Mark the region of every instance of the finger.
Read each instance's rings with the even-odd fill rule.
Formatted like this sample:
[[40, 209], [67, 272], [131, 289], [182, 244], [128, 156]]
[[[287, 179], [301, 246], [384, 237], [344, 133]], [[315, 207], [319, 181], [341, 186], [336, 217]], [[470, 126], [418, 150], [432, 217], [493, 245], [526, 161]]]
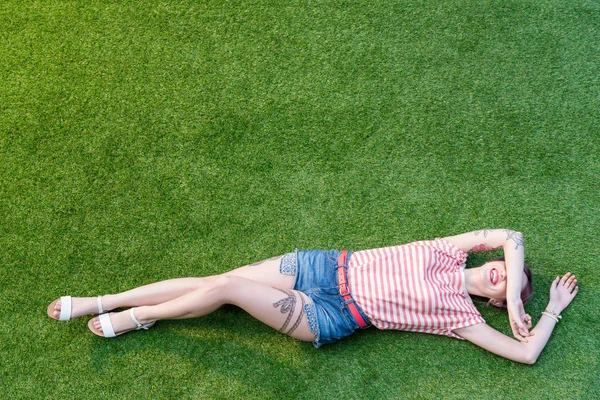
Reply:
[[522, 331], [524, 330], [519, 330], [519, 336], [523, 338], [524, 338], [528, 335], [524, 332]]
[[526, 337], [522, 336], [518, 336], [516, 337], [520, 342], [524, 343], [528, 343], [528, 339], [527, 341]]
[[528, 336], [529, 334], [529, 329], [527, 327], [525, 322], [523, 321], [522, 320], [520, 326], [520, 330], [523, 334], [524, 332], [524, 336]]
[[518, 326], [515, 326], [515, 324], [511, 324], [511, 327], [513, 335], [517, 340], [522, 340], [522, 338], [519, 332]]
[[516, 337], [517, 333], [519, 335], [526, 336], [528, 333], [528, 331], [526, 327], [522, 321], [518, 320], [517, 319], [514, 323], [513, 334], [514, 332]]
[[528, 330], [522, 323], [518, 323], [522, 321], [515, 321], [515, 322], [512, 327], [514, 337], [521, 341], [527, 342], [526, 341], [525, 337], [529, 336], [529, 334]]
[[518, 330], [515, 326], [511, 326], [513, 335], [517, 340], [522, 340], [522, 336], [520, 335]]
[[560, 278], [558, 275], [553, 282], [552, 285], [552, 286], [557, 287], [560, 280]]
[[[525, 343], [527, 343], [527, 339], [526, 338], [530, 336], [533, 336], [533, 333], [529, 332], [528, 328], [524, 326], [520, 327], [516, 326], [515, 328], [517, 328], [517, 332], [515, 333], [513, 328], [513, 333], [515, 337], [516, 338], [521, 341]], [[531, 326], [531, 321], [529, 321], [527, 325]]]
[[560, 280], [563, 285], [564, 285], [564, 281], [565, 283], [566, 281], [570, 275], [570, 272], [568, 272], [560, 279], [562, 280]]
[[575, 279], [571, 280], [570, 281], [568, 287], [569, 290], [572, 290], [576, 284], [577, 280]]

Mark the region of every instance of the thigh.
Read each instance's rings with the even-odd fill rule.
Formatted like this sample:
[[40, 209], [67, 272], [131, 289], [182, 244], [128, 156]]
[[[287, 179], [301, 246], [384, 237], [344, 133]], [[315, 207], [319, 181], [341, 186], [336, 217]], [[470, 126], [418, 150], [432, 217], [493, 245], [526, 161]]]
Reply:
[[281, 274], [280, 269], [281, 260], [283, 256], [278, 256], [261, 261], [242, 267], [235, 269], [224, 274], [226, 276], [235, 276], [244, 278], [266, 285], [283, 289], [292, 289], [295, 282], [295, 275], [289, 275]]
[[307, 341], [314, 341], [316, 337], [309, 325], [305, 305], [312, 301], [306, 294], [296, 290], [272, 287], [246, 278], [231, 275], [226, 277], [225, 292], [226, 302], [240, 307], [257, 319], [279, 331], [297, 339]]

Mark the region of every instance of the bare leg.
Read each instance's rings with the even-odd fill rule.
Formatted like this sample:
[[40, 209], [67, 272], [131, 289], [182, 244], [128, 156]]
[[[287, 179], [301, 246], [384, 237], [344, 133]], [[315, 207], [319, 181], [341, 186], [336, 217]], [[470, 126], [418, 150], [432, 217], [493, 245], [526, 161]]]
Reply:
[[[202, 288], [212, 285], [217, 278], [221, 275], [198, 278], [180, 278], [158, 282], [143, 286], [124, 292], [112, 295], [107, 295], [103, 296], [102, 301], [105, 308], [109, 310], [121, 307], [132, 307], [161, 304]], [[237, 276], [252, 280], [267, 285], [282, 288], [292, 288], [296, 277], [280, 274], [279, 269], [280, 261], [281, 257], [275, 257], [254, 264], [238, 268], [223, 274], [225, 276]]]
[[[215, 279], [217, 277], [206, 277], [204, 278], [181, 278], [162, 281], [146, 285], [116, 294], [111, 294], [103, 295], [101, 299], [103, 310], [112, 310], [121, 307], [127, 307], [158, 304], [180, 296], [203, 286], [207, 281]], [[98, 310], [96, 297], [85, 297], [79, 298], [75, 297], [72, 301], [73, 303], [72, 318], [90, 314], [96, 314]], [[53, 315], [58, 318], [62, 304], [59, 299], [55, 306]]]
[[[179, 297], [187, 293], [200, 289], [213, 282], [218, 276], [199, 278], [181, 278], [162, 281], [146, 285], [120, 293], [103, 295], [101, 300], [104, 310], [111, 310], [122, 307], [134, 307], [160, 304]], [[287, 289], [292, 289], [295, 280], [294, 276], [282, 275], [279, 270], [281, 256], [279, 256], [230, 271], [222, 275], [242, 277], [271, 286]], [[85, 315], [97, 313], [97, 301], [95, 297], [73, 298], [73, 309], [72, 314], [73, 318]], [[54, 316], [58, 318], [61, 306], [60, 300], [55, 306]]]
[[[215, 310], [224, 304], [232, 304], [240, 307], [262, 322], [295, 338], [307, 341], [312, 341], [316, 338], [309, 328], [303, 304], [311, 300], [302, 293], [288, 289], [274, 288], [249, 279], [231, 275], [224, 275], [216, 278], [210, 284], [166, 302], [151, 306], [142, 306], [135, 309], [135, 315], [141, 324], [163, 319], [180, 319], [193, 318], [205, 315]], [[121, 332], [134, 328], [135, 324], [131, 320], [128, 312], [115, 313], [110, 316], [115, 332]], [[101, 329], [99, 321], [94, 318], [93, 323], [96, 329]]]

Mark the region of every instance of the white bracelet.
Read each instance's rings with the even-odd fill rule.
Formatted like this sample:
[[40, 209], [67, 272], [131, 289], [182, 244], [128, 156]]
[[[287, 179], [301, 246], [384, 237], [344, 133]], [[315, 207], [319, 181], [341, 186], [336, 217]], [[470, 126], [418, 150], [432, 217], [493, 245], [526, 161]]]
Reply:
[[543, 314], [541, 315], [545, 315], [553, 319], [557, 324], [559, 321], [559, 319], [554, 315], [549, 312], [545, 311], [541, 313]]
[[552, 310], [546, 309], [543, 311], [546, 312], [552, 315], [557, 319], [561, 319], [562, 317], [561, 315]]

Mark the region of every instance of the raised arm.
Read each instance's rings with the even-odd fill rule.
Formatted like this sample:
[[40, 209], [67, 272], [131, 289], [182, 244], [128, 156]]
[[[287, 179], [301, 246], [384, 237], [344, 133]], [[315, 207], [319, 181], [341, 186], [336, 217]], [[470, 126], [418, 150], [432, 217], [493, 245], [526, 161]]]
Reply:
[[542, 350], [546, 345], [553, 330], [560, 317], [561, 312], [568, 306], [578, 292], [577, 282], [574, 275], [567, 273], [561, 278], [557, 277], [551, 285], [549, 303], [533, 331], [536, 334], [525, 343], [514, 340], [483, 323], [454, 330], [456, 334], [473, 343], [495, 354], [517, 362], [531, 364], [535, 363]]
[[466, 252], [476, 252], [503, 249], [504, 253], [507, 275], [507, 285], [506, 304], [509, 315], [510, 324], [515, 338], [526, 342], [526, 337], [531, 336], [524, 321], [527, 316], [520, 295], [523, 281], [524, 251], [524, 242], [523, 235], [519, 232], [506, 229], [490, 229], [471, 232], [444, 238]]

